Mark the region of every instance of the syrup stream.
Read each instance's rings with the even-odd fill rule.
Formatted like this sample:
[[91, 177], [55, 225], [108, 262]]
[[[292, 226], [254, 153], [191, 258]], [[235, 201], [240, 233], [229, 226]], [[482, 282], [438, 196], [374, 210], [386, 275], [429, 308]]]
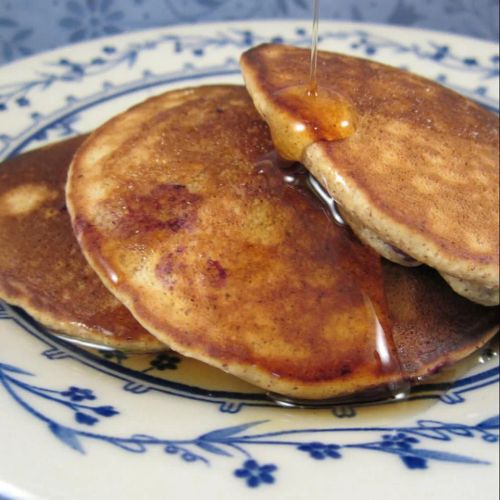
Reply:
[[309, 95], [316, 96], [318, 88], [317, 79], [317, 55], [319, 23], [319, 10], [320, 0], [313, 0], [313, 22], [311, 44], [310, 74], [309, 91]]

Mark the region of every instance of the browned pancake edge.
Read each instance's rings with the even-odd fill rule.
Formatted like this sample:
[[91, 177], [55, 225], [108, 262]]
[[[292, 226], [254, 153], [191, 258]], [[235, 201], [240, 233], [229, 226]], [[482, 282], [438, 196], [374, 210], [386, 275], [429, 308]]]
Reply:
[[84, 140], [86, 136], [79, 136], [20, 155], [0, 165], [0, 271], [0, 297], [11, 304], [22, 307], [37, 320], [48, 328], [82, 340], [126, 351], [155, 351], [165, 349], [164, 345], [145, 331], [126, 309], [109, 293], [89, 266], [81, 253], [73, 233], [66, 207], [64, 191], [67, 171], [74, 153]]

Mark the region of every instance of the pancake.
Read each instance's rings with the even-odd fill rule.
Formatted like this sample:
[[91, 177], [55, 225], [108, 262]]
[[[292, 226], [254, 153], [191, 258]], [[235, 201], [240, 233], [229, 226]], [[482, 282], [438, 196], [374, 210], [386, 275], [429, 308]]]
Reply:
[[[427, 329], [441, 320], [441, 313], [425, 300], [425, 293], [413, 288], [395, 271], [388, 279], [418, 296], [418, 303], [399, 305], [398, 296], [384, 298], [384, 270], [377, 254], [363, 245], [347, 230], [333, 224], [322, 204], [304, 186], [305, 171], [287, 164], [280, 168], [267, 126], [260, 118], [243, 86], [211, 86], [172, 91], [148, 100], [114, 118], [95, 131], [76, 153], [67, 178], [67, 202], [74, 230], [85, 256], [105, 284], [147, 330], [181, 354], [204, 361], [265, 389], [296, 398], [323, 399], [401, 383], [469, 353], [493, 335], [498, 313], [458, 298], [442, 306], [447, 312], [439, 334], [454, 344], [433, 345]], [[394, 344], [391, 320], [400, 326], [401, 347]], [[420, 312], [431, 315], [420, 322]], [[398, 349], [407, 357], [399, 360]]]
[[46, 327], [63, 333], [67, 336], [126, 351], [157, 351], [167, 348], [142, 328], [127, 310], [105, 288], [85, 260], [74, 237], [66, 207], [64, 190], [67, 172], [72, 156], [84, 139], [83, 135], [20, 155], [0, 165], [0, 273], [0, 297], [10, 303], [21, 307]]
[[498, 332], [499, 307], [486, 307], [470, 301], [455, 293], [435, 270], [426, 266], [412, 267], [403, 267], [383, 260], [384, 287], [393, 327], [393, 335], [403, 373], [407, 374], [410, 379], [420, 379], [464, 358], [479, 349]]
[[[310, 54], [308, 50], [288, 46], [262, 45], [243, 53], [241, 65], [247, 87], [259, 112], [270, 125], [275, 142], [289, 159], [301, 161], [338, 203], [341, 211], [359, 237], [387, 258], [399, 263], [417, 261], [437, 269], [457, 293], [485, 305], [499, 304], [499, 160], [498, 117], [456, 93], [433, 82], [401, 70], [366, 60], [320, 51], [318, 58], [318, 84], [320, 100], [310, 97], [305, 107], [299, 101], [287, 98], [290, 89], [308, 86]], [[340, 140], [324, 140], [325, 119], [336, 115], [335, 108], [351, 110], [354, 133]], [[338, 97], [328, 108], [321, 109], [322, 93]], [[299, 136], [294, 130], [297, 121], [307, 125], [307, 130]]]

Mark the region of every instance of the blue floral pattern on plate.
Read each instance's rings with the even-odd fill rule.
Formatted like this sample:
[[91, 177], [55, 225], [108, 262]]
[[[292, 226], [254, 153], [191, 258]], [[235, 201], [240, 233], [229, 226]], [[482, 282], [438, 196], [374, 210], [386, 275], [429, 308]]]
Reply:
[[[275, 483], [278, 465], [270, 463], [258, 463], [250, 449], [254, 447], [289, 447], [304, 453], [314, 460], [341, 459], [346, 452], [352, 450], [366, 450], [393, 455], [399, 458], [408, 469], [426, 469], [431, 462], [449, 462], [466, 465], [486, 465], [490, 462], [475, 457], [421, 447], [423, 441], [444, 441], [450, 443], [457, 438], [481, 439], [491, 444], [499, 442], [499, 415], [494, 416], [475, 425], [418, 420], [415, 425], [408, 427], [373, 427], [296, 429], [255, 434], [249, 431], [267, 421], [258, 421], [213, 430], [191, 439], [176, 440], [139, 433], [126, 437], [90, 432], [82, 428], [61, 424], [38, 409], [23, 396], [29, 394], [64, 407], [73, 412], [76, 423], [84, 427], [97, 425], [100, 417], [111, 418], [121, 413], [113, 406], [89, 404], [97, 399], [94, 390], [72, 386], [64, 390], [46, 388], [24, 381], [34, 375], [16, 366], [0, 363], [0, 384], [14, 400], [34, 417], [45, 423], [55, 437], [71, 448], [81, 453], [86, 453], [82, 442], [86, 439], [102, 441], [132, 453], [146, 453], [151, 447], [161, 447], [167, 455], [178, 455], [186, 462], [201, 462], [209, 465], [211, 456], [232, 458], [243, 455], [245, 461], [233, 472], [236, 477], [244, 480], [248, 487], [255, 488], [261, 485], [270, 485]], [[307, 436], [354, 435], [375, 434], [379, 434], [378, 438], [345, 443], [318, 441], [309, 441]]]
[[[11, 0], [0, 0], [0, 64], [33, 53], [74, 42], [145, 28], [167, 26], [178, 23], [240, 19], [286, 19], [311, 17], [311, 0], [183, 0], [83, 0], [26, 0], [22, 2]], [[499, 36], [498, 3], [494, 0], [428, 0], [424, 2], [416, 0], [337, 0], [333, 2], [322, 2], [322, 19], [337, 19], [380, 23], [392, 25], [409, 26], [448, 31], [495, 40]]]
[[[287, 420], [287, 410], [279, 410], [262, 394], [230, 393], [181, 383], [185, 362], [171, 352], [151, 359], [138, 370], [129, 369], [129, 359], [121, 353], [111, 352], [91, 354], [52, 337], [20, 311], [0, 305], [0, 332], [16, 349], [3, 351], [0, 398], [8, 403], [6, 416], [18, 409], [32, 424], [32, 429], [41, 429], [65, 458], [68, 468], [82, 458], [90, 469], [101, 458], [138, 457], [145, 465], [156, 456], [168, 468], [170, 464], [191, 465], [187, 469], [201, 475], [216, 469], [229, 491], [235, 484], [235, 494], [256, 489], [276, 499], [288, 489], [292, 461], [320, 480], [320, 466], [343, 472], [349, 463], [380, 463], [406, 474], [405, 478], [434, 477], [453, 465], [461, 478], [476, 477], [476, 470], [495, 476], [496, 462], [492, 459], [498, 447], [498, 419], [491, 401], [499, 380], [499, 367], [493, 360], [456, 381], [444, 395], [425, 391], [420, 399], [407, 403], [414, 408], [432, 407], [409, 418], [392, 417], [383, 422], [366, 421], [367, 409], [344, 407], [322, 412], [323, 420], [297, 413]], [[88, 130], [130, 102], [164, 89], [212, 81], [235, 81], [238, 74], [237, 55], [249, 45], [269, 40], [308, 45], [310, 25], [300, 22], [272, 27], [253, 24], [223, 25], [197, 32], [164, 30], [135, 37], [117, 38], [41, 56], [0, 83], [0, 100], [4, 105], [0, 115], [0, 156], [9, 156], [24, 149]], [[322, 43], [356, 55], [374, 57], [396, 65], [423, 68], [426, 75], [454, 87], [493, 109], [497, 109], [498, 49], [488, 44], [484, 50], [443, 37], [394, 36], [386, 30], [322, 25]], [[152, 401], [159, 403], [170, 425], [153, 427], [141, 412]], [[471, 417], [469, 410], [486, 396], [489, 403]], [[116, 11], [117, 2], [107, 2], [108, 13]], [[67, 377], [62, 381], [58, 375], [72, 366]], [[194, 409], [192, 416], [182, 408]], [[122, 105], [112, 108], [122, 98]]]

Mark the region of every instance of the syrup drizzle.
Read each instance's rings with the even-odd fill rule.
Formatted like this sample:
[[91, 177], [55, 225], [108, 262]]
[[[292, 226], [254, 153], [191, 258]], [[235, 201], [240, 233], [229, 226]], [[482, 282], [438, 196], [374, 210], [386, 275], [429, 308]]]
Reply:
[[282, 157], [288, 160], [301, 161], [305, 149], [311, 144], [321, 140], [334, 141], [344, 139], [350, 136], [355, 132], [357, 124], [357, 117], [355, 111], [347, 98], [330, 87], [318, 81], [318, 41], [320, 0], [313, 0], [313, 23], [311, 39], [309, 79], [277, 90], [273, 96], [278, 105], [285, 110], [288, 117], [292, 116], [292, 122], [285, 123], [270, 116], [269, 121], [274, 145]]
[[[283, 136], [271, 126], [274, 143], [279, 153], [286, 159], [300, 161], [307, 146], [318, 140], [338, 140], [347, 138], [354, 133], [356, 125], [356, 115], [349, 102], [334, 90], [318, 83], [318, 40], [320, 0], [313, 0], [313, 22], [311, 39], [309, 85], [299, 84], [281, 90], [278, 96], [288, 108], [293, 110], [297, 120], [292, 129], [293, 133], [292, 139]], [[387, 316], [382, 324], [380, 319], [387, 315], [384, 306], [380, 301], [385, 302], [376, 291], [370, 290], [371, 286], [355, 275], [366, 272], [376, 281], [376, 272], [363, 269], [363, 258], [358, 260], [355, 254], [350, 258], [355, 274], [347, 279], [357, 278], [359, 289], [364, 298], [368, 314], [374, 321], [373, 330], [375, 339], [374, 352], [382, 367], [383, 372], [398, 372], [400, 380], [386, 384], [377, 390], [355, 395], [354, 400], [367, 402], [385, 400], [403, 400], [408, 397], [410, 385], [404, 378], [392, 335], [392, 326]], [[334, 200], [317, 180], [302, 167], [296, 164], [291, 168], [283, 169], [283, 179], [290, 187], [305, 189], [314, 194], [327, 210], [329, 215], [338, 226], [346, 226]], [[285, 406], [295, 406], [294, 400], [274, 394], [268, 394], [276, 403]], [[353, 401], [351, 397], [321, 402], [329, 405]]]
[[317, 52], [318, 42], [319, 20], [319, 12], [320, 0], [313, 0], [313, 22], [311, 44], [310, 72], [309, 89], [309, 95], [317, 95], [318, 86], [317, 79]]
[[[335, 249], [329, 257], [335, 261], [334, 271], [337, 286], [346, 290], [346, 294], [361, 297], [364, 303], [363, 311], [359, 316], [359, 333], [366, 331], [367, 335], [364, 341], [370, 343], [372, 355], [368, 355], [359, 366], [352, 366], [354, 371], [362, 370], [369, 366], [374, 370], [378, 370], [382, 378], [390, 377], [388, 381], [374, 391], [370, 390], [356, 395], [355, 400], [360, 401], [400, 400], [405, 398], [409, 388], [404, 376], [392, 335], [392, 327], [383, 291], [383, 278], [372, 253], [353, 240], [346, 230], [339, 228], [331, 230], [331, 237], [334, 241]], [[279, 199], [275, 202], [281, 204], [280, 198], [285, 199], [291, 195], [286, 192], [292, 189], [299, 192], [303, 196], [315, 200], [313, 203], [322, 205], [327, 216], [339, 226], [345, 225], [334, 201], [311, 174], [300, 163], [285, 161], [274, 152], [257, 159], [255, 166], [255, 173], [266, 178], [265, 186]], [[283, 406], [306, 405], [305, 403], [275, 394], [268, 394], [276, 403]], [[309, 405], [321, 407], [352, 401], [352, 397], [310, 402]], [[338, 303], [338, 321], [342, 322], [346, 311]], [[329, 304], [330, 312], [336, 311], [337, 304]], [[346, 358], [346, 366], [350, 362]], [[319, 248], [319, 255], [323, 251]]]

